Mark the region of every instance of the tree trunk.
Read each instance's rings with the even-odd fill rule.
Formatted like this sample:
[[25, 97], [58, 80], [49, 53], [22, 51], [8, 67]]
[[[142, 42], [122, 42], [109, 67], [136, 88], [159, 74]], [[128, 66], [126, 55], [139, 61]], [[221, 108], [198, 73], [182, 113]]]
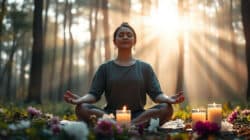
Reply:
[[51, 100], [56, 101], [57, 101], [57, 95], [58, 97], [57, 89], [59, 89], [54, 86], [55, 84], [55, 78], [54, 80], [55, 74], [56, 62], [57, 54], [56, 56], [57, 48], [57, 42], [58, 26], [58, 0], [56, 0], [55, 5], [56, 3], [55, 12], [55, 19], [54, 30], [55, 28], [54, 33], [54, 41], [53, 43], [54, 45], [52, 53], [51, 69], [51, 73], [49, 83], [50, 81], [49, 88], [50, 93], [49, 95], [51, 96], [49, 96]]
[[[94, 54], [96, 47], [95, 45], [97, 32], [97, 22], [98, 22], [97, 18], [99, 6], [98, 7], [99, 0], [94, 0], [96, 1], [91, 1], [91, 7], [89, 17], [90, 36], [91, 36], [90, 46], [89, 57], [89, 64], [88, 77], [89, 75], [88, 79], [88, 83], [90, 84], [93, 76], [94, 70]], [[94, 9], [94, 6], [98, 6], [96, 7]], [[93, 11], [94, 13], [94, 18], [93, 15]]]
[[250, 101], [250, 13], [249, 15], [250, 11], [250, 1], [248, 0], [241, 0], [242, 19], [244, 31], [246, 46], [245, 45], [246, 49], [246, 56], [247, 72], [248, 81], [247, 88], [247, 100]]
[[42, 74], [43, 48], [43, 35], [42, 16], [43, 4], [43, 0], [34, 0], [34, 7], [33, 26], [33, 39], [32, 56], [31, 69], [30, 78], [29, 91], [27, 101], [30, 102], [41, 103], [41, 97], [40, 97], [42, 93], [41, 94], [42, 82]]
[[60, 77], [60, 88], [59, 92], [60, 91], [58, 95], [58, 99], [61, 100], [62, 98], [62, 96], [61, 96], [65, 91], [66, 90], [65, 83], [66, 76], [64, 75], [66, 75], [65, 71], [66, 57], [66, 48], [67, 44], [66, 37], [66, 32], [67, 16], [68, 4], [68, 0], [66, 0], [64, 12], [64, 19], [63, 23], [64, 37], [63, 47], [62, 58], [61, 68]]
[[16, 51], [17, 48], [16, 43], [16, 33], [14, 33], [13, 37], [13, 41], [12, 41], [13, 43], [11, 53], [9, 57], [9, 59], [6, 66], [7, 70], [7, 76], [6, 91], [6, 97], [9, 102], [11, 99], [11, 91], [12, 75], [12, 71], [13, 63], [14, 55]]
[[105, 59], [106, 61], [110, 59], [111, 57], [110, 43], [109, 39], [110, 41], [109, 28], [109, 20], [108, 5], [108, 0], [102, 0], [102, 4], [103, 18], [104, 16], [103, 21], [104, 35], [105, 55]]
[[[1, 4], [1, 8], [0, 21], [0, 63], [1, 65], [2, 61], [1, 57], [2, 59], [1, 55], [2, 53], [1, 54], [2, 50], [2, 38], [3, 32], [2, 34], [3, 24], [3, 20], [6, 13], [6, 0], [3, 0]], [[1, 66], [0, 69], [1, 71]]]
[[69, 70], [68, 74], [69, 73], [68, 88], [71, 89], [72, 89], [72, 83], [74, 79], [73, 76], [74, 78], [73, 71], [74, 71], [73, 66], [73, 62], [74, 46], [74, 41], [71, 29], [72, 24], [73, 20], [72, 12], [71, 11], [72, 7], [72, 3], [70, 3], [69, 6], [68, 10], [69, 14], [69, 32], [70, 38], [69, 42], [70, 40], [69, 45], [70, 49], [69, 50]]
[[46, 4], [45, 11], [44, 26], [43, 30], [44, 29], [43, 35], [45, 36], [43, 36], [44, 42], [45, 47], [46, 45], [46, 36], [48, 24], [48, 11], [50, 3], [50, 0], [45, 0]]
[[[179, 47], [179, 54], [178, 67], [177, 78], [176, 93], [179, 91], [183, 90], [183, 83], [184, 77], [183, 79], [184, 75], [183, 73], [184, 71], [184, 34], [183, 29], [182, 27], [178, 27], [180, 28], [178, 39]], [[178, 0], [178, 4], [179, 18], [182, 19], [184, 15], [182, 14], [184, 14], [183, 9], [184, 8], [183, 5], [183, 0]]]

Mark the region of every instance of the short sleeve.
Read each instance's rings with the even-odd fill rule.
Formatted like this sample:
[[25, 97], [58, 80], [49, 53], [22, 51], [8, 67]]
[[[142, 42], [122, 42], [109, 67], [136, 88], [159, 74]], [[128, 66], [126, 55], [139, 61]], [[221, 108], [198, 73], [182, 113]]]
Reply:
[[152, 100], [155, 101], [155, 99], [158, 95], [162, 94], [162, 92], [159, 81], [158, 81], [157, 77], [152, 68], [149, 64], [147, 64], [145, 70], [143, 71], [145, 71], [144, 75], [145, 73], [146, 91], [147, 93]]
[[102, 64], [97, 70], [92, 80], [91, 86], [90, 87], [89, 94], [93, 95], [96, 99], [97, 100], [99, 100], [105, 89], [106, 81], [106, 77], [105, 72], [106, 74], [105, 64]]

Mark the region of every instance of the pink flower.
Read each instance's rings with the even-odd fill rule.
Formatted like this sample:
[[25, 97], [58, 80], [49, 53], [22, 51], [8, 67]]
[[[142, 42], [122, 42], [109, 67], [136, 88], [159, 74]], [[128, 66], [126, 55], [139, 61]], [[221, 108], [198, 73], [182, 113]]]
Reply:
[[43, 113], [41, 111], [33, 107], [28, 107], [27, 111], [29, 115], [29, 116], [33, 117], [35, 116], [39, 116]]
[[246, 115], [244, 116], [250, 115], [250, 110], [249, 109], [245, 109], [241, 111], [241, 114]]
[[110, 121], [106, 120], [100, 120], [97, 122], [97, 126], [95, 127], [95, 131], [98, 135], [99, 134], [107, 136], [112, 136], [113, 134], [113, 128], [114, 124]]
[[237, 118], [240, 113], [239, 114], [239, 110], [235, 109], [237, 110], [235, 110], [227, 117], [227, 121], [231, 123], [235, 123], [234, 122]]

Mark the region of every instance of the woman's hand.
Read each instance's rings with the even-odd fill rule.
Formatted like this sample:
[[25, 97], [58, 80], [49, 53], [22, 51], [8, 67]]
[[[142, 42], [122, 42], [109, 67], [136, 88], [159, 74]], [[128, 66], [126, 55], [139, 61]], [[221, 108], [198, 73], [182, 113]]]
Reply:
[[71, 91], [67, 90], [65, 94], [64, 95], [64, 99], [67, 103], [74, 104], [78, 104], [78, 99], [79, 101], [80, 96], [77, 95], [72, 93]]
[[173, 104], [177, 104], [182, 102], [186, 99], [185, 98], [183, 94], [185, 92], [181, 91], [176, 94], [177, 95], [171, 96], [169, 98], [169, 103]]

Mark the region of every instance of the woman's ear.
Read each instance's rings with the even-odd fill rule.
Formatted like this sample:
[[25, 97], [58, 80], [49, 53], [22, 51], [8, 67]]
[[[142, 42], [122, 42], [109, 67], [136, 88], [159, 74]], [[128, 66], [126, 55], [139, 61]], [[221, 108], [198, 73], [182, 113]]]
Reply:
[[136, 40], [134, 39], [133, 41], [133, 45], [135, 45], [136, 44]]

